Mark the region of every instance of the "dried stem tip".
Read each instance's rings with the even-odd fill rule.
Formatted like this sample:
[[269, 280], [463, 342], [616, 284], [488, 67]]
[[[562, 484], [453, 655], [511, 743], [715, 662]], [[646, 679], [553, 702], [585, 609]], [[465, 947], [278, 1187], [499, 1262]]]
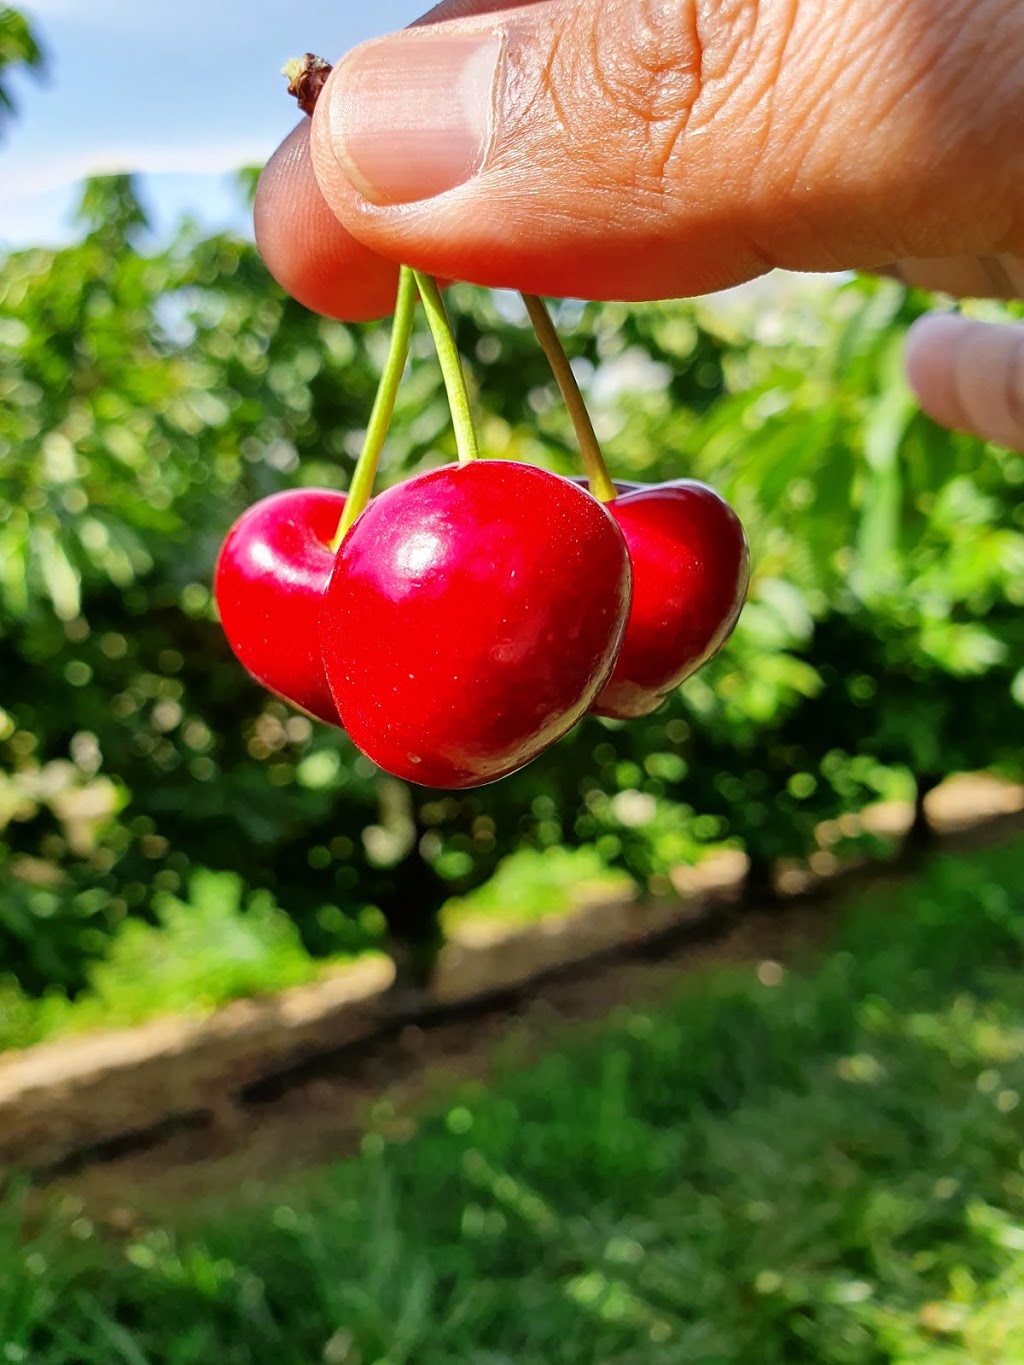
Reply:
[[303, 57], [289, 60], [282, 69], [282, 74], [289, 79], [288, 93], [295, 97], [301, 110], [308, 115], [312, 115], [322, 89], [332, 69], [331, 64], [324, 59], [311, 53], [306, 53]]

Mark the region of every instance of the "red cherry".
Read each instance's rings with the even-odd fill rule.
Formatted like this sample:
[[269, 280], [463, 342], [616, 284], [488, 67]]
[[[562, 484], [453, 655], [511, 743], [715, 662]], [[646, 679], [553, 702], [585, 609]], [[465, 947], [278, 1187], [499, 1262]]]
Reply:
[[658, 709], [669, 692], [710, 659], [731, 634], [741, 611], [749, 581], [749, 551], [741, 522], [726, 502], [711, 487], [695, 481], [679, 480], [628, 493], [606, 504], [625, 536], [633, 569], [634, 595], [626, 635], [612, 675], [591, 710], [598, 714], [623, 719], [639, 717]]
[[336, 558], [330, 547], [345, 504], [345, 495], [337, 491], [300, 488], [271, 495], [248, 509], [232, 527], [221, 550], [215, 573], [215, 594], [224, 630], [232, 649], [245, 668], [269, 690], [317, 718], [339, 726], [339, 714], [327, 684], [319, 644], [318, 618], [323, 594]]
[[479, 460], [429, 471], [379, 495], [350, 531], [340, 551], [321, 609], [321, 641], [328, 680], [350, 736], [376, 764], [393, 774], [425, 786], [456, 789], [492, 782], [524, 766], [568, 731], [586, 712], [611, 672], [628, 616], [631, 577], [624, 539], [603, 505], [567, 480], [534, 467], [506, 461]]

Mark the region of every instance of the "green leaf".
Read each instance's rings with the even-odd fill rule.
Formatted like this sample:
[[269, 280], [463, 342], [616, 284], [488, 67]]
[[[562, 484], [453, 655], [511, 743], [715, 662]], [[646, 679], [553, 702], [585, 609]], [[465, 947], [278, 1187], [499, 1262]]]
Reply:
[[864, 426], [863, 449], [865, 469], [860, 500], [861, 512], [854, 543], [855, 558], [850, 584], [865, 602], [893, 589], [899, 581], [901, 570], [899, 559], [903, 485], [900, 454], [909, 425], [917, 410], [915, 399], [899, 374], [893, 374], [902, 352], [902, 339], [898, 337], [890, 347], [887, 359], [890, 373], [888, 385], [874, 405]]
[[[25, 16], [12, 7], [0, 7], [0, 77], [7, 71], [21, 67], [39, 71], [44, 65], [44, 54]], [[2, 130], [4, 114], [9, 115], [15, 111], [15, 104], [8, 81], [0, 79], [0, 130]]]

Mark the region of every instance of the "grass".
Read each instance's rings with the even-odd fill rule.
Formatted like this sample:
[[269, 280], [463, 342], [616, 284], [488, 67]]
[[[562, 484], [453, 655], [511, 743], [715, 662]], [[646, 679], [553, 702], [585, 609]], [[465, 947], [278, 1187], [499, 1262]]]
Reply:
[[340, 1163], [261, 1203], [115, 1240], [97, 1231], [78, 1210], [28, 1237], [11, 1198], [0, 1240], [0, 1359], [43, 1365], [199, 1365], [313, 1365], [834, 1365], [1013, 1365], [1024, 1360], [1024, 1108], [1024, 842], [1001, 850], [938, 859], [908, 888], [871, 895], [847, 918], [831, 953], [808, 974], [738, 971], [686, 983], [671, 1006], [624, 1011], [588, 1036], [573, 1035], [529, 1067], [511, 1067], [490, 1087], [464, 1090], [410, 1133], [383, 1113], [360, 1158]]
[[23, 1047], [69, 1034], [130, 1027], [164, 1014], [206, 1015], [235, 999], [274, 993], [314, 980], [352, 958], [314, 959], [305, 948], [293, 921], [276, 905], [268, 893], [255, 893], [244, 902], [241, 881], [233, 874], [200, 870], [193, 875], [187, 903], [167, 894], [157, 898], [157, 923], [153, 926], [141, 920], [126, 920], [105, 958], [90, 968], [87, 988], [73, 1000], [58, 991], [38, 999], [27, 996], [13, 980], [0, 981], [0, 1050]]
[[[157, 924], [128, 919], [112, 942], [107, 956], [90, 969], [86, 988], [72, 1000], [59, 990], [38, 998], [27, 995], [12, 978], [0, 978], [0, 1050], [21, 1049], [67, 1035], [130, 1027], [167, 1014], [205, 1015], [239, 998], [271, 994], [315, 980], [352, 959], [352, 955], [318, 959], [308, 953], [292, 920], [262, 891], [245, 898], [240, 880], [234, 874], [200, 870], [193, 875], [186, 901], [167, 894], [156, 897]], [[483, 916], [519, 924], [567, 912], [597, 898], [631, 894], [635, 883], [626, 875], [609, 870], [593, 848], [524, 850], [504, 860], [490, 880], [464, 898], [450, 900], [442, 912], [442, 926], [449, 931], [463, 921]]]
[[478, 888], [463, 897], [451, 898], [441, 910], [441, 926], [447, 933], [465, 920], [484, 918], [508, 923], [523, 924], [571, 911], [596, 900], [631, 897], [636, 892], [636, 883], [628, 874], [610, 869], [592, 845], [573, 848], [551, 847], [543, 850], [523, 849], [503, 859], [492, 876]]

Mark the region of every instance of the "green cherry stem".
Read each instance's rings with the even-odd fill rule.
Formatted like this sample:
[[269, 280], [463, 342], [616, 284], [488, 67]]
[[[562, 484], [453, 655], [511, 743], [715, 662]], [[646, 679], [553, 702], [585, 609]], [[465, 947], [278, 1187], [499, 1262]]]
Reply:
[[413, 272], [431, 331], [438, 356], [452, 417], [459, 463], [465, 464], [477, 458], [479, 453], [465, 377], [452, 329], [438, 285], [432, 277], [418, 272]]
[[389, 349], [372, 408], [362, 449], [356, 467], [336, 535], [329, 546], [336, 553], [349, 530], [370, 500], [380, 457], [390, 424], [400, 383], [408, 357], [417, 297], [417, 286], [412, 271], [406, 267], [401, 267]]
[[591, 420], [567, 355], [546, 307], [540, 298], [523, 293], [522, 297], [539, 342], [548, 360], [573, 424], [591, 493], [603, 503], [616, 498], [617, 492], [608, 472]]

